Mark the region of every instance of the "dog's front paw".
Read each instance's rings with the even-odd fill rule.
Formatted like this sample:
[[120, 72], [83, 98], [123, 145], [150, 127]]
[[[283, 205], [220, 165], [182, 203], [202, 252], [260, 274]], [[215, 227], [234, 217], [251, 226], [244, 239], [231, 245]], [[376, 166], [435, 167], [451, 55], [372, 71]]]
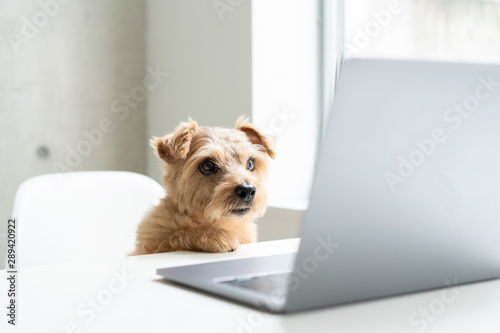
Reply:
[[218, 229], [218, 230], [211, 229], [205, 233], [200, 241], [199, 247], [201, 251], [210, 252], [233, 252], [239, 247], [240, 243], [237, 237], [234, 236], [227, 232], [228, 231]]

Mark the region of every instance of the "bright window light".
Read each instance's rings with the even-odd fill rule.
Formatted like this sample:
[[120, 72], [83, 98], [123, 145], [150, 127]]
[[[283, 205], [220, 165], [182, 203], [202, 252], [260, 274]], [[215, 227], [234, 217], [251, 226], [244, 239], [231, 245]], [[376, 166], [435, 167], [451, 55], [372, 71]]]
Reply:
[[277, 158], [273, 162], [267, 185], [268, 189], [270, 206], [302, 210], [307, 208], [316, 155], [320, 124], [320, 111], [319, 40], [319, 2], [307, 0], [253, 0], [252, 5], [252, 97], [253, 121], [261, 128], [278, 137]]

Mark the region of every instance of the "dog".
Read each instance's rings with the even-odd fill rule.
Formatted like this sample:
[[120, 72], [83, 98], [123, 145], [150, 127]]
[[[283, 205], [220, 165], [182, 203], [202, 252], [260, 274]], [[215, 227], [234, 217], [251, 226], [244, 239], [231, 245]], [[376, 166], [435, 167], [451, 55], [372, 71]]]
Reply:
[[270, 158], [274, 159], [276, 138], [270, 135], [266, 135], [251, 124], [248, 118], [240, 116], [234, 129], [215, 127], [201, 127], [191, 118], [186, 122], [181, 122], [172, 134], [161, 137], [153, 137], [151, 144], [156, 154], [162, 162], [164, 171], [163, 181], [166, 191], [166, 196], [148, 212], [138, 226], [135, 251], [130, 255], [138, 255], [176, 251], [231, 252], [237, 249], [240, 244], [251, 243], [257, 241], [257, 227], [254, 221], [265, 214], [267, 203], [264, 182], [267, 176]]

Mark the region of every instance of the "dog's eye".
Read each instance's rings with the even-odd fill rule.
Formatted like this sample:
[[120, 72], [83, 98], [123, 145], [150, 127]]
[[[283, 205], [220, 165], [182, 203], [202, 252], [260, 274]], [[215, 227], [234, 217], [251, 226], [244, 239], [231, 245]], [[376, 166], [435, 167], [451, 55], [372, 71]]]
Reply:
[[249, 160], [247, 162], [247, 169], [251, 171], [253, 171], [255, 167], [255, 160], [253, 158], [249, 158]]
[[216, 165], [213, 161], [209, 160], [204, 160], [199, 166], [200, 171], [205, 175], [210, 175], [215, 173], [219, 170], [218, 169]]

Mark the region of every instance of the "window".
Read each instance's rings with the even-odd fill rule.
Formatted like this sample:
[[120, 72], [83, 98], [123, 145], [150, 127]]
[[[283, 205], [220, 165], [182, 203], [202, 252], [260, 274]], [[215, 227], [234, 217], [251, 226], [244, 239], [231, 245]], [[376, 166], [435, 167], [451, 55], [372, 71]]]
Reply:
[[416, 58], [449, 61], [500, 62], [500, 2], [496, 0], [483, 1], [479, 0], [421, 0], [417, 1], [397, 0], [350, 0], [345, 2], [344, 49], [344, 57], [377, 57], [400, 58]]
[[278, 136], [277, 157], [273, 164], [268, 183], [269, 205], [300, 210], [307, 208], [315, 160], [328, 114], [332, 106], [336, 75], [340, 61], [353, 57], [414, 58], [451, 61], [500, 62], [500, 0], [421, 0], [417, 1], [397, 0], [353, 0], [345, 1], [323, 0], [275, 0], [271, 1], [253, 0], [252, 5], [252, 97], [253, 121], [267, 132]]
[[268, 133], [278, 136], [277, 157], [273, 162], [267, 185], [268, 189], [270, 206], [304, 210], [307, 206], [316, 155], [320, 124], [320, 80], [318, 60], [320, 56], [319, 47], [319, 3], [308, 0], [292, 1], [286, 0], [258, 1], [252, 2], [252, 97], [253, 121]]

